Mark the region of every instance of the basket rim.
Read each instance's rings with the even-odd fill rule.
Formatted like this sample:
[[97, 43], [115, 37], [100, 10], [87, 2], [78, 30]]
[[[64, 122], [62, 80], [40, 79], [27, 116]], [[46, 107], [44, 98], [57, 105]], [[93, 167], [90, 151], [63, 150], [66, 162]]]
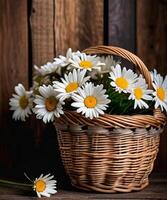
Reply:
[[63, 115], [59, 118], [58, 117], [55, 121], [56, 124], [62, 124], [79, 125], [98, 126], [105, 128], [146, 128], [153, 127], [158, 128], [161, 126], [165, 127], [167, 119], [167, 118], [165, 114], [160, 111], [160, 109], [156, 109], [153, 111], [153, 115], [148, 114], [144, 114], [124, 115], [119, 115], [109, 114], [105, 113], [104, 115], [100, 115], [100, 117], [91, 119], [86, 117], [81, 114], [76, 112], [77, 111], [65, 111]]

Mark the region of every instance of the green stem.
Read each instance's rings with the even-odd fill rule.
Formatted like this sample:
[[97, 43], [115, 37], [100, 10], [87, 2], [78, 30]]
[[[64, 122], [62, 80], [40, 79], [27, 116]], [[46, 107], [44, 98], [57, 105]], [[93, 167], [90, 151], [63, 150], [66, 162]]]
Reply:
[[0, 183], [8, 184], [12, 185], [21, 186], [27, 187], [31, 187], [34, 185], [32, 184], [28, 184], [20, 183], [12, 181], [11, 181], [0, 179]]

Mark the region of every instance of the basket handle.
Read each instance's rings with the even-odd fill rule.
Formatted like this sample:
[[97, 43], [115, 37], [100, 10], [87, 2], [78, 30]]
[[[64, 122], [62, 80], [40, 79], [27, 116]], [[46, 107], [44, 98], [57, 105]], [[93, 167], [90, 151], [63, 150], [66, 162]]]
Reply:
[[87, 54], [109, 54], [119, 56], [124, 58], [131, 62], [136, 66], [139, 71], [144, 77], [147, 83], [149, 88], [152, 88], [152, 81], [151, 76], [149, 71], [145, 65], [141, 60], [141, 59], [132, 53], [127, 50], [126, 50], [122, 48], [113, 46], [109, 46], [99, 45], [100, 46], [96, 46], [85, 49], [83, 52]]

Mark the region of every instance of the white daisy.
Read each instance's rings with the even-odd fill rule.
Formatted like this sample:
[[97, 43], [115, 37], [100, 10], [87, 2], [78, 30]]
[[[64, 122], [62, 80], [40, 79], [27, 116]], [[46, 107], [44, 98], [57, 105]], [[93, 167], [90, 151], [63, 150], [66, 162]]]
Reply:
[[123, 70], [121, 70], [121, 67], [118, 63], [114, 68], [112, 65], [111, 70], [112, 68], [112, 72], [110, 72], [110, 77], [108, 77], [112, 80], [110, 84], [111, 84], [111, 86], [115, 88], [115, 90], [119, 92], [119, 93], [123, 92], [126, 93], [132, 88], [133, 88], [134, 83], [137, 81], [137, 74], [135, 73], [130, 69], [127, 70], [124, 66]]
[[68, 65], [69, 64], [69, 60], [72, 56], [73, 52], [72, 54], [72, 50], [73, 49], [69, 48], [66, 53], [66, 56], [59, 55], [59, 57], [58, 58], [54, 58], [56, 64], [59, 65], [63, 67]]
[[84, 84], [90, 77], [89, 76], [85, 77], [84, 77], [86, 73], [86, 70], [75, 69], [67, 75], [65, 73], [64, 78], [65, 79], [61, 78], [62, 82], [56, 81], [53, 82], [54, 85], [53, 86], [56, 92], [57, 91], [59, 94], [56, 96], [61, 100], [65, 100], [67, 98], [71, 97], [71, 95], [75, 92], [77, 92], [78, 88]]
[[53, 88], [51, 85], [47, 86], [44, 85], [39, 87], [39, 91], [40, 95], [36, 95], [34, 102], [36, 105], [34, 109], [33, 110], [35, 114], [36, 114], [38, 119], [43, 119], [44, 123], [51, 122], [49, 121], [53, 122], [55, 117], [59, 117], [61, 116], [59, 115], [64, 113], [62, 109], [62, 104], [63, 106], [64, 102], [60, 102], [57, 97], [57, 93]]
[[59, 74], [60, 68], [56, 62], [49, 62], [44, 65], [39, 67], [35, 65], [34, 66], [35, 71], [36, 69], [37, 74], [45, 76], [46, 75], [54, 72], [58, 72]]
[[91, 56], [93, 55], [87, 55], [84, 53], [82, 53], [78, 52], [77, 54], [73, 54], [71, 59], [70, 60], [71, 65], [76, 68], [83, 69], [85, 69], [89, 71], [92, 71], [92, 69], [97, 69], [101, 68], [98, 66], [102, 64], [100, 61], [100, 58], [95, 55]]
[[56, 180], [53, 180], [54, 176], [50, 176], [50, 174], [49, 174], [45, 176], [44, 177], [42, 173], [40, 176], [40, 177], [35, 179], [33, 186], [33, 188], [36, 192], [38, 197], [41, 198], [41, 196], [50, 197], [51, 194], [53, 194], [57, 193], [56, 186]]
[[150, 74], [152, 75], [151, 76], [153, 81], [153, 87], [155, 91], [153, 92], [155, 103], [155, 108], [158, 108], [160, 105], [162, 112], [164, 109], [167, 113], [167, 74], [164, 80], [163, 81], [163, 77], [159, 74], [158, 75], [156, 70], [154, 70], [154, 72]]
[[153, 92], [153, 91], [148, 89], [148, 85], [146, 83], [145, 79], [140, 76], [137, 81], [134, 85], [135, 86], [131, 89], [130, 93], [131, 93], [129, 97], [129, 101], [130, 99], [134, 100], [134, 109], [138, 108], [137, 107], [137, 105], [140, 109], [144, 108], [148, 109], [149, 108], [148, 104], [143, 100], [151, 100], [153, 99], [151, 95]]
[[100, 57], [100, 59], [101, 63], [105, 63], [104, 64], [100, 66], [99, 71], [101, 74], [106, 73], [112, 72], [110, 71], [112, 70], [111, 66], [115, 66], [114, 67], [118, 64], [120, 64], [120, 61], [115, 61], [113, 58], [113, 56], [104, 56]]
[[74, 107], [78, 108], [76, 112], [84, 114], [86, 118], [94, 119], [92, 118], [94, 117], [99, 117], [99, 114], [104, 114], [104, 109], [105, 111], [108, 106], [107, 104], [111, 102], [109, 101], [111, 100], [107, 99], [108, 95], [105, 95], [106, 90], [104, 88], [103, 90], [103, 85], [94, 86], [92, 83], [86, 83], [83, 87], [78, 89], [78, 94], [73, 94], [72, 97], [75, 102], [74, 101], [71, 105]]
[[32, 104], [32, 100], [31, 96], [32, 92], [30, 91], [26, 91], [23, 85], [21, 84], [17, 84], [19, 85], [15, 86], [15, 90], [16, 94], [13, 94], [13, 96], [10, 100], [9, 105], [11, 106], [10, 109], [11, 110], [15, 111], [14, 112], [12, 117], [16, 120], [20, 120], [25, 121], [25, 118], [29, 116], [31, 113]]

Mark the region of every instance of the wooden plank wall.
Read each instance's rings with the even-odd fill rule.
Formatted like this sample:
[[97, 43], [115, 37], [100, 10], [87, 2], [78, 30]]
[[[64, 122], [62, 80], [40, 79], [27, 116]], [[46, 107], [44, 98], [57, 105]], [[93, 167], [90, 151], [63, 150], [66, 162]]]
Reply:
[[[156, 68], [163, 76], [167, 74], [167, 63], [166, 65], [167, 50], [167, 1], [161, 0], [153, 0], [155, 1], [149, 0], [137, 0], [137, 11], [136, 15], [137, 17], [136, 21], [137, 27], [137, 35], [136, 39], [137, 45], [137, 54], [145, 63], [149, 68], [150, 69]], [[167, 130], [165, 130], [165, 131], [161, 136], [160, 149], [156, 166], [157, 171], [166, 171], [167, 173], [167, 150], [166, 146], [167, 142]]]
[[[86, 47], [103, 43], [116, 45], [137, 53], [149, 67], [155, 67], [163, 74], [167, 74], [165, 59], [167, 52], [166, 40], [167, 30], [167, 15], [166, 17], [167, 2], [163, 0], [158, 1], [144, 0], [60, 0], [32, 0], [32, 5], [29, 1], [15, 0], [0, 0], [0, 49], [1, 47], [0, 55], [1, 61], [0, 70], [0, 126], [1, 130], [0, 151], [0, 163], [1, 175], [6, 167], [8, 171], [12, 171], [13, 161], [18, 174], [23, 173], [23, 170], [29, 168], [29, 172], [40, 173], [39, 168], [44, 171], [58, 169], [57, 176], [64, 177], [54, 129], [51, 125], [44, 129], [40, 129], [39, 124], [33, 121], [31, 125], [31, 130], [28, 129], [28, 133], [23, 132], [27, 126], [22, 123], [15, 123], [11, 121], [11, 114], [8, 110], [8, 100], [13, 92], [13, 87], [19, 82], [23, 82], [28, 88], [28, 79], [32, 76], [33, 64], [40, 66], [50, 60], [55, 56], [61, 54], [65, 54], [66, 50], [70, 47], [74, 50], [82, 50]], [[167, 171], [167, 151], [166, 147], [167, 139], [167, 133], [162, 135], [161, 143], [157, 166], [157, 171]], [[36, 140], [33, 135], [37, 135], [38, 129], [42, 132], [37, 145], [34, 140]], [[28, 21], [31, 23], [28, 31]], [[28, 12], [28, 4], [30, 7], [30, 12]], [[16, 141], [15, 145], [11, 143]]]
[[32, 6], [31, 17], [32, 44], [33, 50], [33, 64], [40, 65], [44, 64], [55, 56], [61, 54], [65, 54], [68, 48], [70, 47], [74, 50], [78, 49], [82, 50], [90, 45], [103, 44], [103, 0], [50, 0], [52, 1], [44, 0], [33, 0]]
[[[14, 86], [20, 82], [22, 82], [27, 88], [28, 84], [28, 36], [27, 13], [27, 1], [17, 0], [13, 1], [9, 0], [1, 0], [0, 3], [0, 58], [1, 62], [0, 67], [0, 173], [2, 176], [5, 172], [9, 175], [14, 166], [17, 161], [13, 159], [15, 157], [13, 153], [16, 149], [15, 147], [16, 143], [19, 139], [18, 135], [21, 130], [21, 124], [17, 123], [13, 123], [11, 119], [11, 112], [9, 112], [9, 108], [8, 103], [9, 103], [9, 99], [14, 90]], [[17, 126], [17, 132], [14, 131]]]
[[26, 1], [17, 0], [13, 2], [9, 0], [1, 0], [0, 3], [1, 10], [0, 15], [0, 46], [1, 52], [0, 56], [1, 60], [1, 69], [0, 80], [1, 84], [0, 93], [1, 98], [0, 99], [0, 115], [2, 124], [5, 126], [6, 122], [8, 116], [5, 116], [9, 113], [8, 110], [8, 105], [7, 101], [13, 91], [13, 86], [19, 83], [17, 81], [23, 82], [24, 86], [28, 86], [28, 46], [27, 23], [27, 5]]
[[123, 48], [127, 49], [132, 52], [135, 52], [136, 48], [136, 35], [135, 31], [136, 23], [136, 15], [135, 11], [136, 7], [136, 1], [132, 0], [109, 0], [106, 7], [108, 6], [108, 44], [111, 45], [119, 46]]

